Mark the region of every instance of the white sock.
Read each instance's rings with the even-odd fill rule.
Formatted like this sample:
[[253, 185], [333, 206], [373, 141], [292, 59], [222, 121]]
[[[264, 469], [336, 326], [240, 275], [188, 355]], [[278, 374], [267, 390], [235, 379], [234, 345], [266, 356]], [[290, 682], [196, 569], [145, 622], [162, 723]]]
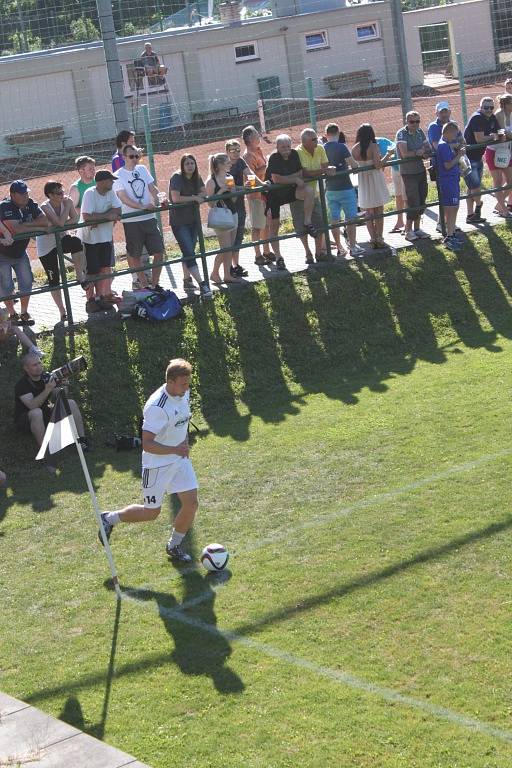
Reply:
[[172, 548], [181, 544], [186, 534], [177, 532], [174, 528], [168, 543], [169, 547]]
[[109, 524], [114, 526], [120, 522], [119, 513], [118, 511], [111, 511], [105, 513], [105, 517], [107, 521]]

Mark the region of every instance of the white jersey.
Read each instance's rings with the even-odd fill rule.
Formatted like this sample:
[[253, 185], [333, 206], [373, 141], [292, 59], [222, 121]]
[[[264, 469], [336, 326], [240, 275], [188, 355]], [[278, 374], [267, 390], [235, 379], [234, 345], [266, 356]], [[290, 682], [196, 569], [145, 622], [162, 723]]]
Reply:
[[[166, 446], [176, 446], [183, 442], [187, 436], [188, 426], [191, 415], [189, 403], [189, 390], [182, 396], [171, 396], [167, 391], [165, 383], [151, 395], [147, 401], [143, 413], [143, 424], [142, 429], [155, 434], [155, 441]], [[160, 455], [143, 451], [142, 456], [142, 468], [153, 468], [165, 466], [180, 460], [183, 458], [175, 454]]]

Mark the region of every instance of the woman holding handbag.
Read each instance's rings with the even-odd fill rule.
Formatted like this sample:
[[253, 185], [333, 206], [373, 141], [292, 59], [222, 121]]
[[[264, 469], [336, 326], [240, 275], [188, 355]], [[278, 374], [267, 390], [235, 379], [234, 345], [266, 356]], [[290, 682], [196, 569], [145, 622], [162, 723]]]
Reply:
[[[512, 156], [511, 152], [512, 126], [512, 95], [507, 93], [497, 98], [499, 109], [494, 113], [499, 126], [498, 136], [500, 143], [485, 148], [485, 159], [492, 177], [494, 187], [500, 187], [512, 183]], [[494, 212], [502, 218], [512, 218], [512, 214], [507, 207], [508, 190], [494, 192], [497, 202]]]
[[[226, 153], [217, 153], [209, 157], [210, 167], [210, 177], [206, 183], [206, 196], [222, 195], [224, 199], [208, 201], [210, 209], [208, 217], [208, 226], [215, 231], [220, 247], [230, 249], [234, 245], [237, 231], [238, 219], [236, 211], [236, 199], [229, 195], [230, 187], [234, 186], [234, 180], [226, 174], [231, 163]], [[232, 262], [232, 250], [228, 250], [215, 256], [213, 270], [209, 279], [216, 284], [239, 282], [240, 278], [229, 273]], [[221, 264], [223, 265], [224, 279], [221, 279], [219, 271]]]

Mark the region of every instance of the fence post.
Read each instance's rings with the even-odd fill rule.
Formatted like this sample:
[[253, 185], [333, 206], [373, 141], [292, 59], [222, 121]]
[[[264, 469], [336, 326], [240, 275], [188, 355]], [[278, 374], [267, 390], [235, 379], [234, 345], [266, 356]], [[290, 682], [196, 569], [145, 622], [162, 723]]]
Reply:
[[329, 220], [326, 202], [325, 191], [325, 186], [323, 178], [319, 178], [318, 183], [323, 222], [324, 224], [324, 232], [326, 252], [330, 260], [332, 258], [330, 238]]
[[58, 258], [62, 289], [64, 293], [64, 299], [67, 317], [68, 319], [68, 327], [72, 349], [72, 354], [74, 354], [74, 323], [72, 311], [72, 308], [67, 280], [66, 265], [62, 245], [60, 232], [56, 232], [55, 234], [57, 254]]
[[[154, 159], [154, 154], [152, 142], [150, 121], [148, 104], [143, 104], [142, 108], [144, 124], [144, 130], [146, 147], [151, 175], [152, 175], [156, 184], [157, 180]], [[158, 227], [163, 238], [163, 231], [161, 215], [159, 210], [156, 215], [157, 217]]]
[[194, 212], [198, 235], [198, 239], [204, 279], [209, 288], [210, 286], [208, 270], [208, 266], [205, 254], [206, 251], [200, 213], [200, 207], [199, 203], [194, 203]]
[[465, 90], [464, 73], [462, 54], [459, 52], [456, 53], [457, 71], [457, 75], [459, 83], [459, 88], [463, 125], [466, 125], [468, 120], [467, 106]]
[[316, 109], [314, 101], [314, 96], [312, 78], [307, 76], [306, 81], [306, 85], [308, 102], [311, 127], [316, 131], [317, 129], [317, 120]]

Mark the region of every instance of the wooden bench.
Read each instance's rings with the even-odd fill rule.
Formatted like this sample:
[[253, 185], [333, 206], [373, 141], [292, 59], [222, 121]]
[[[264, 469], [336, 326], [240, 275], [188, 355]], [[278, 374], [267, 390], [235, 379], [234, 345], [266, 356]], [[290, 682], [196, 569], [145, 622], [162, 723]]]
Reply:
[[370, 89], [375, 81], [370, 70], [361, 70], [332, 75], [322, 78], [331, 91], [337, 94], [356, 92]]
[[198, 113], [193, 113], [192, 118], [193, 122], [204, 121], [211, 121], [224, 120], [227, 118], [239, 117], [239, 111], [238, 107], [228, 107], [226, 108], [219, 109]]
[[63, 126], [55, 126], [7, 135], [4, 138], [6, 143], [14, 148], [19, 156], [24, 149], [29, 150], [46, 149], [53, 146], [57, 149], [63, 149], [66, 141], [69, 137], [65, 135], [65, 131]]

